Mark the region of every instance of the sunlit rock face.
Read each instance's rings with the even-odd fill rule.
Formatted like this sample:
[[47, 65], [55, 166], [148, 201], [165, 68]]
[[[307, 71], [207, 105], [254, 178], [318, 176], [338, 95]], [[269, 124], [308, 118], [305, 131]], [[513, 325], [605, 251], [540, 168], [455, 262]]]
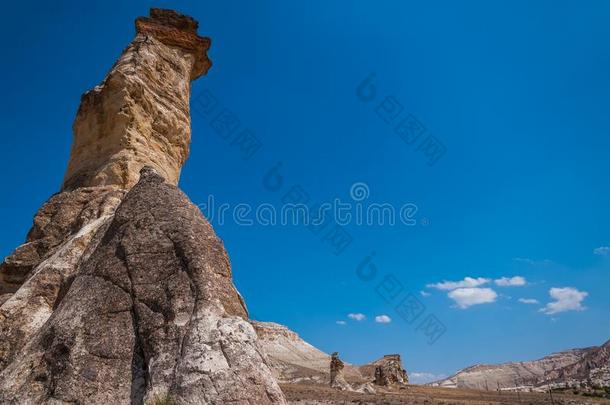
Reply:
[[210, 39], [197, 35], [198, 23], [193, 19], [170, 10], [152, 9], [149, 16], [136, 19], [136, 37], [123, 52], [102, 83], [83, 95], [73, 126], [74, 135], [70, 158], [60, 194], [54, 196], [39, 210], [25, 244], [17, 248], [0, 266], [0, 303], [6, 301], [26, 280], [34, 268], [54, 253], [59, 246], [77, 233], [83, 226], [107, 212], [109, 199], [113, 209], [118, 205], [114, 200], [118, 193], [122, 195], [138, 181], [140, 169], [145, 166], [152, 167], [171, 184], [178, 184], [180, 171], [188, 156], [191, 136], [189, 106], [190, 82], [207, 72], [211, 65], [206, 53], [210, 45]]
[[73, 125], [74, 139], [69, 162], [62, 189], [67, 190], [85, 186], [111, 185], [126, 189], [130, 188], [138, 181], [140, 169], [145, 166], [152, 167], [171, 184], [178, 184], [181, 169], [188, 156], [191, 137], [189, 107], [190, 81], [206, 73], [211, 65], [206, 53], [211, 41], [197, 35], [197, 21], [169, 10], [152, 9], [150, 17], [141, 17], [136, 20], [136, 37], [124, 51], [101, 84], [84, 94]]
[[259, 345], [256, 331], [250, 322], [244, 301], [234, 286], [229, 258], [221, 240], [196, 206], [176, 187], [181, 168], [188, 156], [190, 137], [189, 97], [190, 81], [204, 74], [211, 65], [205, 54], [211, 41], [197, 35], [197, 21], [170, 10], [151, 9], [150, 16], [136, 19], [136, 36], [113, 67], [104, 81], [83, 96], [74, 125], [74, 141], [69, 165], [61, 191], [49, 199], [37, 213], [26, 241], [0, 264], [0, 403], [22, 404], [138, 404], [161, 403], [200, 404], [285, 404], [285, 399]]
[[[565, 382], [571, 379], [585, 380], [590, 376], [581, 372], [582, 368], [587, 369], [591, 364], [589, 357], [594, 353], [603, 353], [603, 351], [595, 351], [600, 348], [587, 348], [583, 349], [576, 349], [555, 353], [537, 360], [490, 365], [481, 364], [469, 367], [459, 371], [454, 375], [431, 385], [453, 388], [469, 388], [485, 390], [492, 389], [515, 389], [528, 390], [543, 385]], [[605, 363], [608, 364], [608, 356]], [[603, 364], [602, 361], [595, 364]]]

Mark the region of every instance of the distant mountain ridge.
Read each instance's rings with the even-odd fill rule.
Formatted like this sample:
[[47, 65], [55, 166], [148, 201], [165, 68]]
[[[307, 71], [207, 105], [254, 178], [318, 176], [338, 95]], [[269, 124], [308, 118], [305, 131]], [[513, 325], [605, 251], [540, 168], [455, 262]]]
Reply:
[[610, 340], [601, 346], [568, 350], [549, 355], [537, 360], [520, 362], [512, 362], [496, 365], [475, 365], [461, 370], [446, 379], [435, 382], [428, 385], [452, 388], [469, 388], [485, 390], [544, 390], [550, 387], [578, 386], [585, 385], [610, 386]]

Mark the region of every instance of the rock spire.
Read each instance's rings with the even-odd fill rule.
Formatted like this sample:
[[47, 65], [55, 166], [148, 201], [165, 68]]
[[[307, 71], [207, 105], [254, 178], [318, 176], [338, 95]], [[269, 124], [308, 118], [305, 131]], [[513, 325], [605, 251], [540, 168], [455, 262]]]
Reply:
[[72, 190], [80, 187], [101, 186], [115, 186], [125, 189], [132, 187], [138, 180], [140, 169], [145, 166], [152, 166], [171, 184], [178, 184], [180, 171], [188, 156], [191, 137], [189, 108], [190, 82], [208, 71], [212, 63], [207, 56], [211, 39], [197, 35], [198, 23], [190, 17], [172, 11], [152, 8], [149, 16], [136, 19], [136, 36], [129, 46], [125, 49], [102, 83], [84, 94], [73, 125], [74, 140], [62, 190]]
[[0, 403], [47, 404], [70, 403], [103, 404], [139, 404], [160, 403], [203, 404], [286, 404], [247, 314], [245, 303], [234, 286], [229, 258], [224, 246], [198, 208], [176, 187], [181, 168], [188, 156], [190, 140], [189, 98], [191, 81], [206, 73], [211, 64], [206, 55], [211, 40], [198, 36], [196, 20], [170, 10], [152, 9], [149, 16], [136, 19], [136, 35], [102, 83], [83, 95], [74, 125], [74, 138], [71, 155], [61, 192], [51, 197], [37, 213], [25, 244], [17, 248], [0, 266]]

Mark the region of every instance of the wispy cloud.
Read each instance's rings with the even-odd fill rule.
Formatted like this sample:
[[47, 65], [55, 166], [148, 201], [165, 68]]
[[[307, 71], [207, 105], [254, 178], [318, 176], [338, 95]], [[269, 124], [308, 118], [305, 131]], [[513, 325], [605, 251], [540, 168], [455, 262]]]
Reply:
[[583, 300], [588, 296], [588, 292], [576, 290], [578, 289], [571, 287], [558, 288], [554, 287], [549, 290], [549, 294], [554, 301], [549, 303], [539, 311], [549, 315], [570, 311], [582, 311], [586, 308], [582, 304]]
[[444, 374], [437, 374], [425, 372], [410, 372], [408, 374], [410, 383], [420, 384], [424, 384], [436, 381], [441, 380], [448, 376]]
[[606, 256], [610, 255], [610, 247], [606, 246], [601, 246], [594, 249], [593, 252], [595, 255]]
[[375, 322], [380, 323], [386, 324], [391, 322], [392, 321], [390, 317], [386, 315], [380, 315], [375, 317]]
[[431, 293], [424, 291], [420, 291], [420, 295], [423, 297], [427, 297], [431, 296]]
[[341, 325], [341, 326], [346, 325], [346, 322], [342, 320], [338, 320], [337, 322], [336, 320], [336, 324]]
[[523, 304], [534, 305], [539, 304], [539, 302], [537, 299], [529, 298], [519, 298], [518, 301], [519, 302]]
[[491, 279], [480, 277], [476, 278], [470, 277], [466, 277], [460, 281], [445, 281], [437, 283], [427, 285], [428, 288], [435, 288], [441, 290], [452, 290], [460, 288], [468, 288], [477, 287], [489, 283]]
[[498, 279], [494, 280], [494, 281], [496, 285], [504, 287], [509, 286], [523, 286], [527, 284], [526, 280], [524, 277], [520, 276], [515, 276], [513, 277], [502, 277]]
[[469, 287], [467, 288], [458, 288], [449, 292], [448, 297], [455, 301], [457, 305], [460, 309], [465, 309], [470, 307], [470, 306], [495, 302], [498, 295], [492, 288], [475, 288]]
[[530, 265], [549, 265], [553, 263], [553, 261], [548, 259], [544, 259], [540, 260], [528, 258], [518, 257], [514, 258], [514, 260], [518, 262], [523, 263]]
[[362, 321], [366, 319], [366, 317], [364, 314], [360, 313], [350, 313], [347, 315], [350, 319], [358, 321]]

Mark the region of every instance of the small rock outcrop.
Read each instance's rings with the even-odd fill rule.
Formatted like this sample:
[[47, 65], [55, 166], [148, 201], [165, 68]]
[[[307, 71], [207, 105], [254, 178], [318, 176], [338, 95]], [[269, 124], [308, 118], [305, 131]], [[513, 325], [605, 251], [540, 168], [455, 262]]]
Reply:
[[337, 352], [333, 352], [331, 356], [330, 365], [330, 387], [340, 390], [351, 390], [351, 386], [346, 382], [344, 375], [344, 365], [343, 361], [341, 361]]
[[405, 385], [408, 384], [408, 376], [406, 372], [403, 368], [400, 355], [396, 354], [386, 355], [375, 363], [375, 378], [374, 383], [379, 386]]

